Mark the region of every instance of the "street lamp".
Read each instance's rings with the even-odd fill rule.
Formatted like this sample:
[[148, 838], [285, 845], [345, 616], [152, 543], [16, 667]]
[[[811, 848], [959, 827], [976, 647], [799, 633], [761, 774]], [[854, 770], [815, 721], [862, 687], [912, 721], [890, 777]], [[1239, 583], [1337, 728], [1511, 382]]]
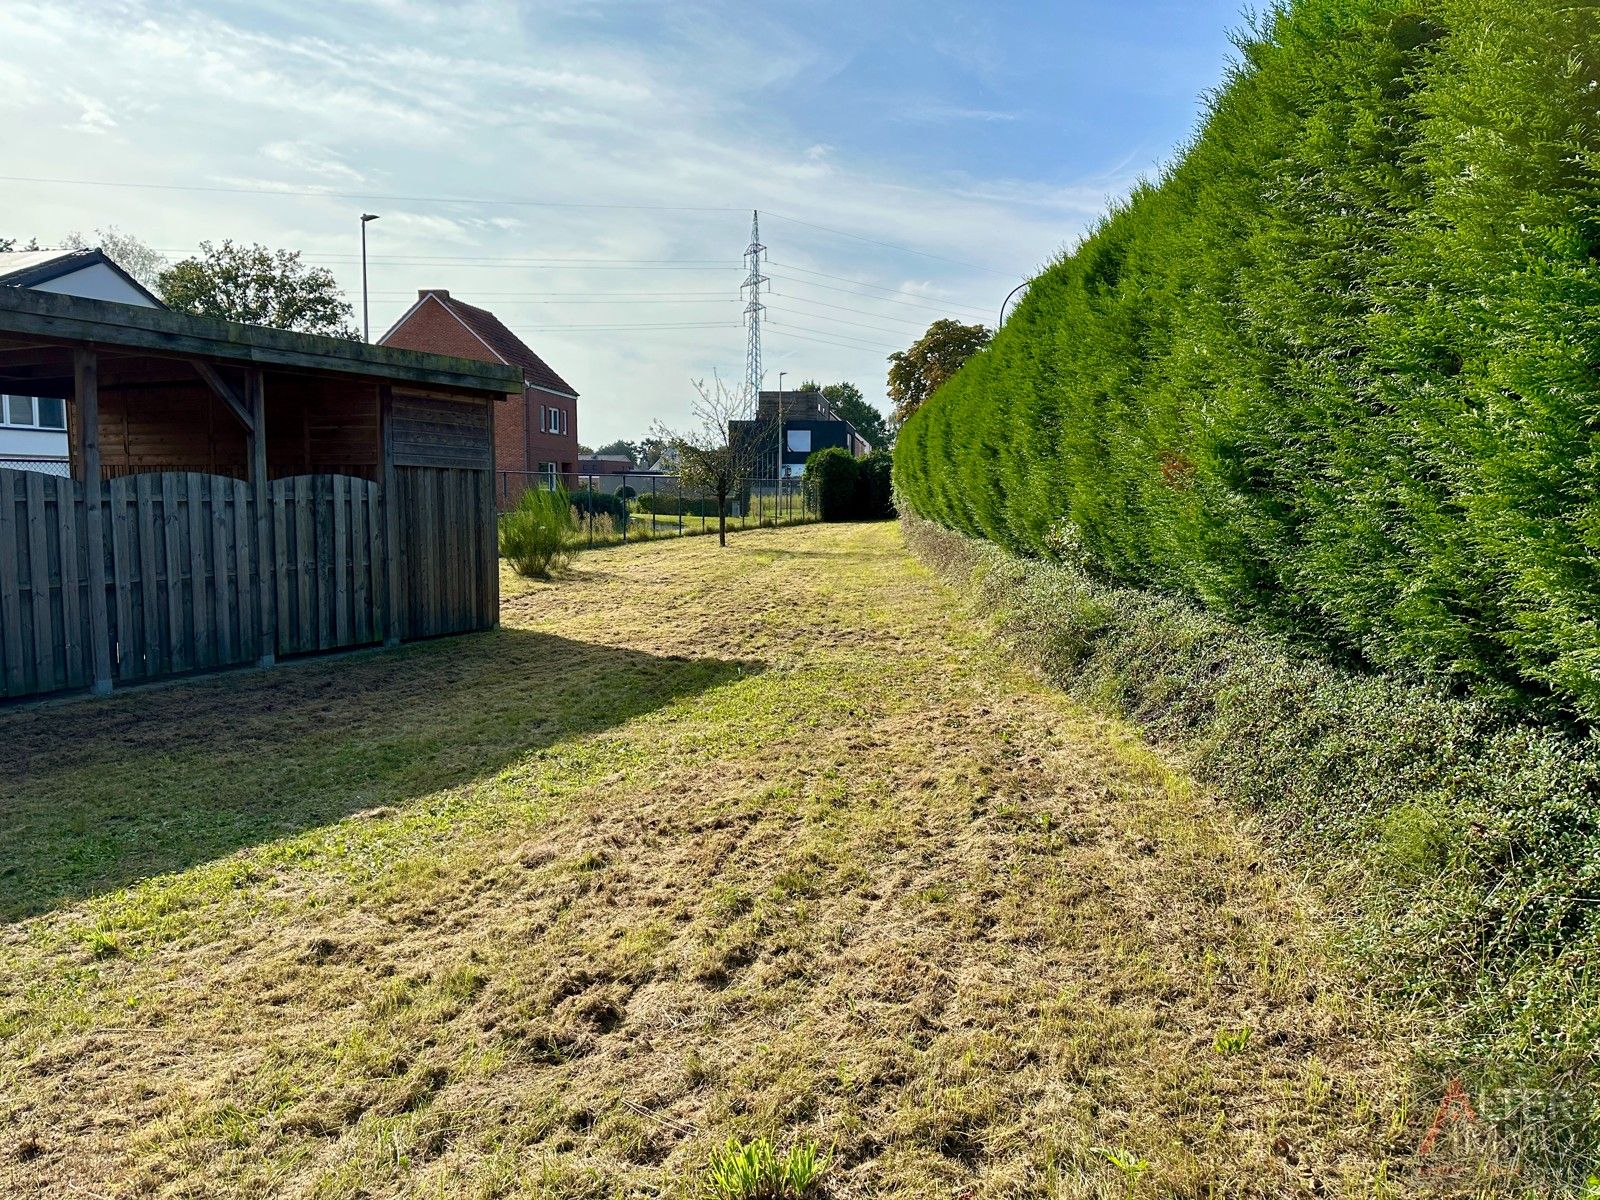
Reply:
[[1001, 305], [999, 321], [996, 328], [1003, 324], [1004, 320], [1006, 306], [1017, 293], [1033, 281], [1030, 279], [1020, 283], [1008, 293]]
[[779, 492], [783, 490], [783, 479], [784, 475], [783, 466], [784, 445], [783, 438], [783, 380], [787, 372], [781, 370], [778, 374], [778, 421], [777, 430], [778, 434], [777, 465], [776, 470]]
[[367, 243], [366, 231], [368, 222], [379, 219], [378, 214], [362, 213], [361, 219], [362, 287], [364, 331], [365, 340], [370, 343], [370, 317], [368, 295]]

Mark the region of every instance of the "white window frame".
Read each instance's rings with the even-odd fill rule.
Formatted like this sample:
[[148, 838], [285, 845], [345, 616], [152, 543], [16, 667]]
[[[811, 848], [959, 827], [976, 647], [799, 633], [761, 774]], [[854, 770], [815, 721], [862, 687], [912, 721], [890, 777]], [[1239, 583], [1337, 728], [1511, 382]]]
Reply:
[[[37, 397], [14, 394], [0, 395], [0, 425], [12, 428], [64, 433], [67, 427], [66, 401], [61, 400], [62, 410], [62, 423], [58, 425], [45, 425], [39, 421], [39, 399], [58, 399], [50, 397]], [[25, 421], [14, 421], [11, 417], [11, 406], [14, 401], [24, 401], [28, 404], [29, 419]]]

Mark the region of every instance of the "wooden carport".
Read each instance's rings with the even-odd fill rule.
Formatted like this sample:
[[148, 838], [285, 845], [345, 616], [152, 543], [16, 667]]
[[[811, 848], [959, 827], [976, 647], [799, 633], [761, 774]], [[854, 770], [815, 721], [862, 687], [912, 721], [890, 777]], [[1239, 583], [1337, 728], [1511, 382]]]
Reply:
[[72, 478], [0, 468], [0, 696], [10, 697], [86, 687], [101, 693], [120, 683], [244, 663], [269, 664], [281, 656], [490, 628], [499, 620], [493, 467], [493, 405], [523, 385], [516, 368], [16, 288], [0, 288], [0, 393], [63, 397], [67, 401]]

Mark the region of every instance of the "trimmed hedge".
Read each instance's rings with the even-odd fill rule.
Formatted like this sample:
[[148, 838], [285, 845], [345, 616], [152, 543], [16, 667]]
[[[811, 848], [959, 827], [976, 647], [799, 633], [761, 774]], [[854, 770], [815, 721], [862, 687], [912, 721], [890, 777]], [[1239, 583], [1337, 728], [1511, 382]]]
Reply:
[[883, 520], [895, 516], [892, 494], [892, 461], [886, 453], [877, 451], [859, 460], [842, 447], [830, 447], [813, 452], [806, 460], [805, 481], [816, 497], [820, 519], [826, 522], [858, 520]]
[[912, 517], [902, 517], [908, 545], [993, 621], [1020, 655], [1068, 693], [1128, 717], [1183, 758], [1186, 768], [1262, 819], [1263, 829], [1321, 883], [1347, 925], [1347, 943], [1389, 987], [1392, 1002], [1423, 1007], [1435, 1036], [1423, 1067], [1440, 1090], [1452, 1075], [1466, 1080], [1476, 1111], [1509, 1138], [1531, 1179], [1576, 1186], [1600, 1166], [1600, 924], [1600, 742], [1545, 723], [1512, 721], [1494, 704], [1298, 656], [1275, 637], [1242, 629], [1186, 600], [1095, 580], [1076, 567], [1023, 558]]
[[1045, 270], [997, 336], [903, 426], [894, 456], [897, 491], [922, 515], [1016, 551], [1078, 562], [1105, 580], [1186, 593], [1222, 613], [1317, 641], [1349, 660], [1464, 682], [1483, 695], [1593, 718], [1600, 716], [1600, 135], [1600, 22], [1592, 5], [1563, 0], [1293, 0], [1239, 41], [1240, 59], [1181, 161], [1114, 211], [1078, 248]]

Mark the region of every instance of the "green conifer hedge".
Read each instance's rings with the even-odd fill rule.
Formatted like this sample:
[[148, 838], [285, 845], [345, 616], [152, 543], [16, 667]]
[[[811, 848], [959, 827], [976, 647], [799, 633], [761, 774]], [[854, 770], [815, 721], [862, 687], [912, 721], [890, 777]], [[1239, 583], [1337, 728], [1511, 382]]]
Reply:
[[1490, 695], [1600, 715], [1600, 7], [1570, 0], [1292, 0], [1238, 40], [1240, 58], [1180, 162], [1118, 206], [1079, 247], [1045, 269], [993, 342], [906, 422], [896, 445], [897, 492], [921, 515], [1019, 552], [1073, 559], [1112, 581], [1189, 593], [1226, 614], [1317, 639], [1369, 664], [1460, 677]]

